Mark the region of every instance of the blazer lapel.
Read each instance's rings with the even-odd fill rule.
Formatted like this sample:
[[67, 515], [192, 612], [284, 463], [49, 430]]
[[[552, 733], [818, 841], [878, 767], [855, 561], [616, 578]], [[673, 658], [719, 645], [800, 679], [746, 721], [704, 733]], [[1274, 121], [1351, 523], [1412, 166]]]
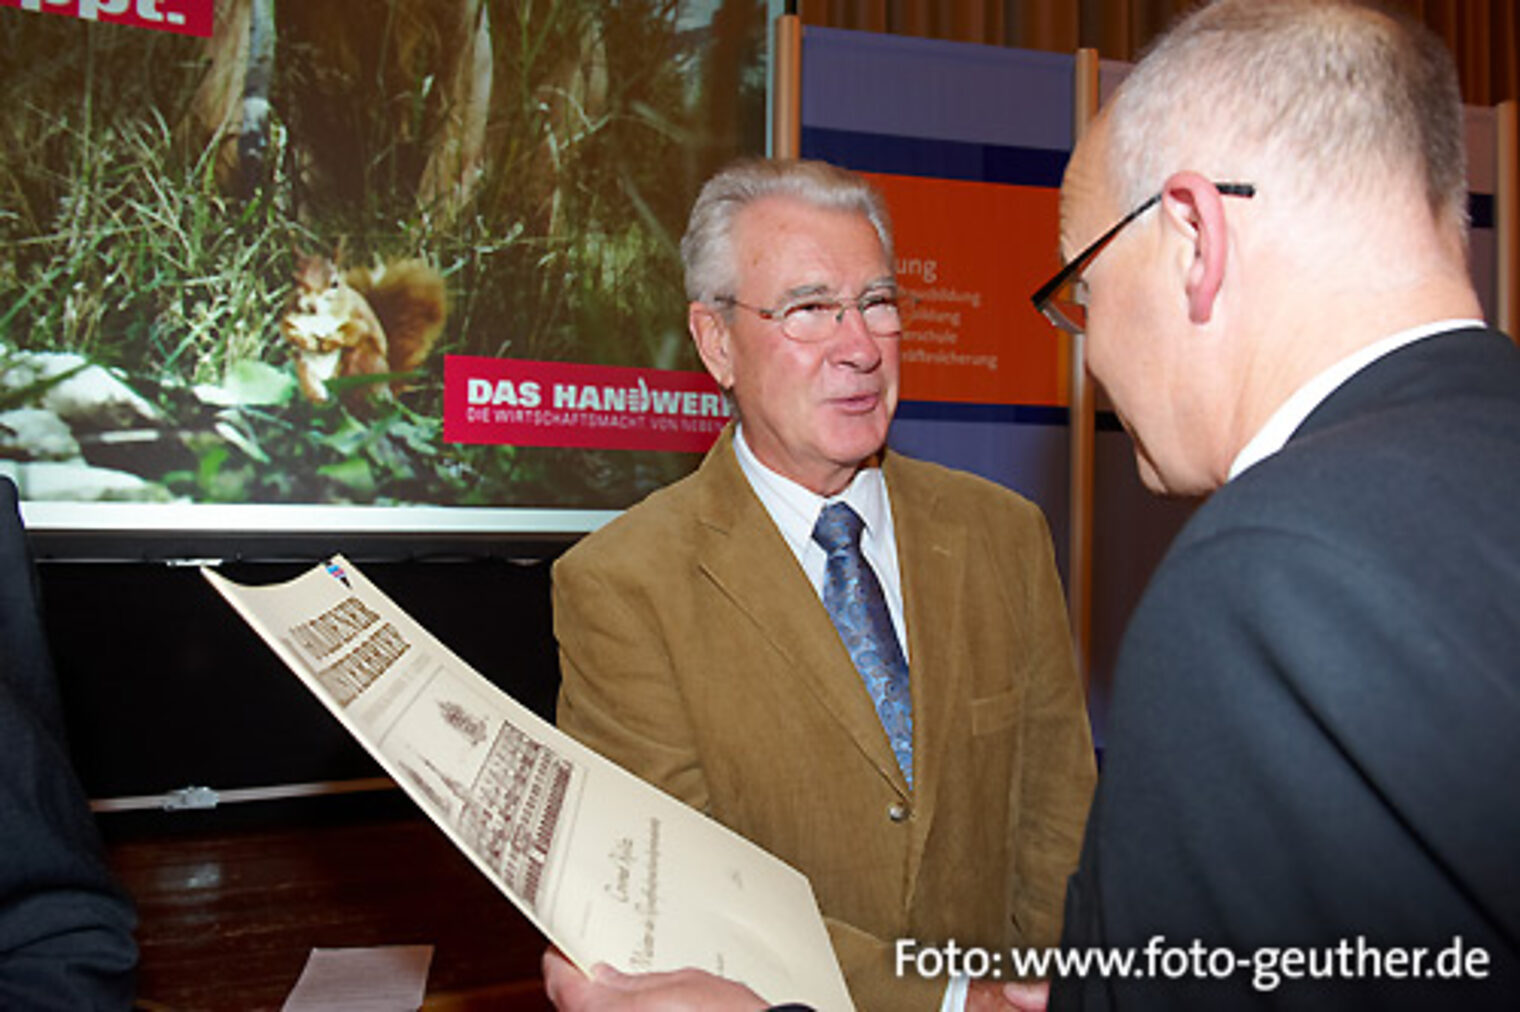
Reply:
[[[969, 532], [963, 523], [943, 517], [938, 486], [924, 480], [924, 474], [903, 468], [900, 461], [889, 453], [884, 465], [897, 539], [910, 651], [910, 681], [914, 720], [915, 785], [913, 802], [920, 826], [930, 827], [942, 787], [943, 753], [955, 735], [968, 733], [968, 729], [953, 726], [956, 700], [963, 694], [964, 665], [956, 646], [961, 640], [960, 623], [965, 612], [962, 599]], [[927, 835], [919, 834], [909, 855], [908, 882], [915, 882]]]
[[700, 566], [716, 587], [753, 621], [755, 634], [785, 659], [776, 669], [795, 680], [830, 714], [872, 764], [906, 794], [907, 786], [866, 689], [825, 609], [791, 550], [750, 487], [734, 456], [730, 428], [720, 438], [701, 467], [702, 488], [698, 508]]

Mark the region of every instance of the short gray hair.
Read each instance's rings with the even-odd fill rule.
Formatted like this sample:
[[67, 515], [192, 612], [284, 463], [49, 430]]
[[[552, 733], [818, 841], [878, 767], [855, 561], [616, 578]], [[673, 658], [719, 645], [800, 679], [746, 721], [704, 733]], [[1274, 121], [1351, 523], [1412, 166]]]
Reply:
[[747, 158], [729, 164], [706, 182], [694, 203], [681, 245], [687, 299], [694, 302], [711, 302], [721, 295], [733, 295], [738, 283], [738, 269], [732, 246], [732, 230], [738, 213], [752, 203], [770, 196], [785, 196], [825, 209], [857, 213], [869, 219], [880, 240], [888, 263], [892, 263], [893, 247], [890, 221], [884, 200], [877, 189], [857, 174], [821, 161]]
[[1222, 180], [1283, 183], [1301, 198], [1319, 192], [1344, 194], [1370, 191], [1398, 174], [1421, 180], [1433, 214], [1465, 230], [1468, 217], [1461, 92], [1450, 52], [1429, 30], [1405, 17], [1355, 0], [1219, 0], [1190, 14], [1159, 40], [1122, 85], [1112, 101], [1111, 169], [1128, 207], [1151, 197], [1170, 173], [1188, 167]]

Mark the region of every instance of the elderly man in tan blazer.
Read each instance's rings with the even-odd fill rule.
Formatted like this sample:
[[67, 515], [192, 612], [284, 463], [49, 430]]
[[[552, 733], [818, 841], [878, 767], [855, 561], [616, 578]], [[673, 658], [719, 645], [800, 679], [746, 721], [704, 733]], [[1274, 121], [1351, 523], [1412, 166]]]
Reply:
[[[730, 166], [705, 185], [683, 243], [691, 331], [705, 365], [732, 399], [737, 416], [693, 475], [653, 495], [566, 553], [554, 568], [554, 605], [563, 676], [557, 720], [573, 736], [791, 863], [810, 877], [855, 1002], [864, 1010], [994, 1007], [1003, 999], [993, 982], [948, 981], [899, 972], [897, 941], [1000, 948], [1056, 944], [1066, 878], [1074, 866], [1095, 775], [1090, 735], [1045, 521], [1035, 505], [988, 481], [890, 452], [885, 437], [896, 405], [901, 324], [889, 226], [879, 194], [858, 176], [821, 163], [750, 160]], [[822, 506], [843, 501], [865, 522], [860, 541], [907, 669], [905, 693], [893, 704], [874, 697], [826, 606], [830, 561], [811, 535]]]

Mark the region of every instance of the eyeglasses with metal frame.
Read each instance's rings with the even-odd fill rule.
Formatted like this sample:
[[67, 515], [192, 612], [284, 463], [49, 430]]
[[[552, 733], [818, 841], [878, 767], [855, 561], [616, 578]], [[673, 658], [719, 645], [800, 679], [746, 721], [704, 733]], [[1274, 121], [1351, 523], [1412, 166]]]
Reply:
[[[1161, 199], [1163, 193], [1159, 191], [1126, 215], [1073, 258], [1031, 296], [1032, 303], [1054, 326], [1074, 336], [1082, 336], [1086, 329], [1086, 286], [1081, 274], [1091, 263], [1124, 228]], [[1249, 183], [1213, 183], [1221, 195], [1250, 198], [1255, 195], [1256, 187]]]
[[807, 295], [771, 308], [754, 306], [727, 295], [715, 296], [714, 303], [745, 309], [768, 321], [779, 323], [783, 336], [800, 343], [817, 343], [828, 339], [837, 331], [849, 309], [853, 307], [858, 311], [867, 332], [877, 338], [898, 338], [901, 334], [904, 305], [911, 305], [911, 298], [892, 287], [872, 287], [853, 299], [818, 295]]

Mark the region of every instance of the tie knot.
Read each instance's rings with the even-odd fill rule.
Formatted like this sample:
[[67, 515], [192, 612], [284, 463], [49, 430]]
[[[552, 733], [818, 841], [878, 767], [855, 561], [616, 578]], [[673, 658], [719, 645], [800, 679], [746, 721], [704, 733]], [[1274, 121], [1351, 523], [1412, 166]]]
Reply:
[[843, 550], [857, 550], [864, 524], [860, 516], [845, 502], [837, 502], [822, 508], [811, 537], [830, 554]]

